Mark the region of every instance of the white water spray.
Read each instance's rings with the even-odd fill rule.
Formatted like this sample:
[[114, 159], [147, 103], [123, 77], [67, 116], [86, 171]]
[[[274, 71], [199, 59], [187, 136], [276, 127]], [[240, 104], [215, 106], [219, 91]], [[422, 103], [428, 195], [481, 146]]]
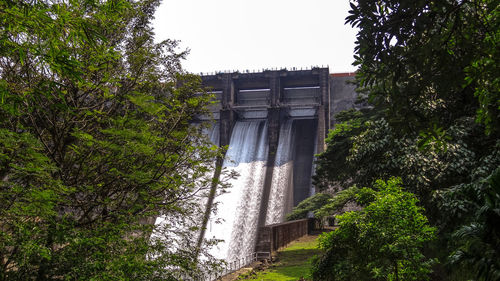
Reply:
[[286, 206], [293, 204], [293, 199], [289, 197], [293, 196], [293, 172], [292, 145], [292, 128], [293, 120], [288, 120], [281, 125], [275, 163], [274, 164], [271, 190], [266, 218], [266, 225], [283, 222], [285, 218], [285, 214], [291, 206]]
[[232, 187], [228, 192], [216, 197], [217, 216], [223, 218], [222, 223], [217, 223], [212, 218], [207, 226], [206, 239], [220, 239], [224, 240], [215, 247], [212, 253], [215, 257], [225, 259], [229, 261], [251, 254], [254, 250], [261, 199], [262, 195], [268, 149], [267, 140], [267, 123], [263, 121], [242, 121], [235, 124], [226, 156], [226, 160], [223, 165], [241, 174], [237, 179], [231, 181]]

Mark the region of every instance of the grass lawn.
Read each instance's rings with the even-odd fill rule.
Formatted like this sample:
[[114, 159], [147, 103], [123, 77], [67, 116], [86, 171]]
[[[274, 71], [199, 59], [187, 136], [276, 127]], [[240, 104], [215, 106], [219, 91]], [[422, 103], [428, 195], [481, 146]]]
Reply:
[[316, 247], [318, 246], [317, 239], [317, 235], [312, 236], [305, 236], [293, 242], [286, 248], [278, 252], [278, 262], [272, 265], [266, 271], [257, 272], [257, 275], [245, 280], [274, 281], [282, 281], [291, 280], [295, 281], [302, 277], [308, 278], [310, 274], [310, 259], [315, 255], [319, 254], [320, 250]]

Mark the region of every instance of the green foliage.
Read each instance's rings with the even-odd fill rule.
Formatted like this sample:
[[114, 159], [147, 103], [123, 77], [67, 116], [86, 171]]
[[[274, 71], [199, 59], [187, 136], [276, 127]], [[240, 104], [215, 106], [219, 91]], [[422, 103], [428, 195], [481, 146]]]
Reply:
[[423, 255], [422, 250], [425, 244], [435, 239], [435, 229], [429, 226], [427, 218], [423, 214], [423, 208], [417, 206], [418, 201], [413, 194], [403, 191], [401, 187], [401, 180], [393, 178], [386, 182], [382, 181], [377, 181], [374, 188], [378, 190], [374, 195], [374, 201], [369, 204], [361, 211], [348, 212], [338, 217], [339, 227], [332, 232], [324, 234], [320, 237], [320, 246], [326, 253], [322, 256], [317, 258], [313, 270], [313, 280], [428, 280], [432, 261]]
[[[454, 124], [446, 130], [446, 135], [449, 140], [444, 143], [440, 141], [429, 141], [420, 135], [408, 134], [400, 137], [396, 134], [395, 129], [383, 118], [367, 125], [367, 129], [359, 135], [355, 137], [351, 152], [347, 159], [350, 166], [359, 167], [357, 175], [353, 178], [353, 182], [359, 184], [369, 184], [379, 177], [400, 176], [407, 185], [407, 189], [415, 193], [427, 204], [433, 190], [449, 187], [467, 180], [470, 171], [479, 161], [479, 156], [487, 152], [480, 145], [485, 139], [474, 138], [480, 129], [474, 126], [473, 118], [456, 119]], [[422, 141], [426, 142], [425, 149], [420, 146]]]
[[[368, 186], [380, 178], [400, 177], [405, 184], [404, 188], [418, 197], [430, 220], [439, 230], [440, 245], [428, 256], [438, 256], [442, 263], [453, 261], [448, 268], [438, 270], [438, 279], [447, 280], [452, 276], [457, 280], [468, 280], [475, 277], [465, 273], [490, 272], [489, 279], [496, 274], [495, 252], [486, 250], [497, 246], [479, 230], [491, 219], [478, 214], [479, 210], [490, 207], [485, 199], [488, 192], [486, 181], [500, 165], [500, 158], [498, 137], [500, 130], [499, 118], [498, 55], [499, 5], [495, 0], [449, 1], [373, 1], [362, 0], [351, 3], [351, 12], [345, 21], [360, 29], [357, 37], [356, 56], [358, 91], [367, 94], [374, 118], [365, 118], [356, 130], [334, 132], [329, 140], [327, 152], [319, 156], [316, 182], [325, 187], [353, 185]], [[475, 245], [488, 256], [479, 261], [478, 255], [473, 253], [471, 245]], [[340, 128], [358, 123], [358, 116], [351, 116]], [[338, 208], [334, 204], [324, 210], [328, 213], [335, 213]], [[465, 228], [478, 235], [459, 235]], [[458, 253], [468, 253], [471, 262], [457, 262], [468, 260]], [[336, 148], [339, 152], [338, 158], [333, 155]], [[348, 137], [342, 142], [342, 133]]]
[[[75, 280], [177, 280], [182, 273], [195, 277], [205, 267], [217, 266], [211, 258], [204, 265], [197, 262], [199, 250], [194, 248], [200, 211], [198, 202], [210, 185], [209, 171], [213, 169], [214, 159], [220, 154], [201, 133], [203, 127], [193, 127], [188, 123], [198, 114], [203, 113], [211, 97], [203, 95], [200, 78], [183, 73], [179, 60], [186, 54], [174, 52], [178, 44], [174, 41], [155, 43], [150, 22], [159, 3], [155, 0], [139, 1], [126, 0], [98, 1], [77, 0], [73, 1], [0, 1], [0, 159], [0, 280], [52, 280], [64, 278]], [[154, 218], [161, 215], [168, 217], [168, 224], [154, 226]]]
[[328, 145], [326, 151], [318, 156], [317, 161], [318, 165], [316, 170], [316, 174], [313, 178], [313, 184], [321, 190], [326, 190], [335, 182], [341, 181], [341, 179], [346, 177], [353, 172], [346, 164], [346, 158], [352, 145], [352, 137], [360, 133], [364, 127], [363, 124], [366, 118], [362, 112], [353, 109], [346, 111], [342, 111], [335, 116], [338, 123], [335, 125], [334, 129], [330, 131], [326, 140], [325, 140]]
[[498, 46], [500, 39], [500, 6], [493, 1], [478, 1], [483, 5], [482, 9], [479, 9], [481, 18], [475, 20], [484, 27], [485, 32], [478, 41], [478, 48], [484, 53], [474, 58], [469, 65], [464, 69], [466, 74], [465, 81], [465, 85], [474, 85], [474, 95], [478, 98], [479, 104], [477, 111], [477, 121], [486, 124], [486, 133], [491, 133], [498, 130], [500, 117], [500, 78], [498, 74], [500, 52]]
[[467, 185], [458, 186], [440, 194], [443, 209], [454, 208], [460, 208], [454, 212], [464, 219], [464, 223], [458, 226], [452, 234], [452, 245], [454, 250], [449, 257], [449, 262], [451, 266], [457, 266], [465, 270], [473, 273], [472, 276], [478, 280], [498, 280], [500, 277], [500, 227], [500, 168], [498, 168], [486, 178], [480, 178], [477, 182]]
[[332, 197], [328, 194], [322, 193], [318, 193], [304, 200], [297, 205], [290, 214], [287, 215], [287, 220], [292, 220], [303, 219], [307, 218], [307, 214], [310, 212], [313, 212], [317, 210], [322, 206], [326, 204], [326, 202]]
[[341, 214], [345, 206], [349, 203], [354, 203], [362, 207], [367, 205], [372, 202], [375, 198], [375, 190], [368, 188], [359, 188], [355, 186], [352, 186], [335, 194], [333, 198], [329, 199], [327, 203], [322, 206], [314, 212], [315, 216], [321, 218], [334, 215]]
[[447, 127], [458, 117], [465, 115], [472, 116], [477, 112], [477, 118], [485, 124], [487, 132], [497, 132], [499, 105], [498, 93], [498, 62], [498, 49], [499, 11], [497, 0], [447, 1], [375, 1], [361, 0], [351, 5], [350, 15], [346, 19], [347, 23], [360, 28], [357, 38], [355, 64], [359, 65], [358, 77], [360, 85], [369, 89], [370, 100], [375, 104], [386, 107], [391, 116], [390, 123], [405, 132], [432, 128], [435, 123], [439, 127]]
[[[377, 178], [387, 178], [391, 176], [401, 177], [406, 184], [407, 189], [419, 195], [424, 204], [428, 204], [433, 190], [440, 188], [450, 187], [467, 179], [470, 174], [470, 170], [480, 161], [480, 157], [488, 151], [484, 150], [484, 138], [474, 138], [480, 131], [472, 118], [463, 118], [456, 120], [454, 124], [444, 132], [445, 136], [440, 141], [436, 141], [424, 135], [414, 134], [408, 134], [400, 136], [385, 118], [377, 118], [379, 119], [366, 121], [363, 130], [350, 136], [350, 145], [342, 161], [331, 161], [331, 155], [337, 146], [336, 142], [329, 138], [327, 151], [319, 156], [317, 177], [322, 178], [325, 185], [333, 186], [341, 184], [371, 185]], [[425, 147], [421, 144], [425, 142]]]

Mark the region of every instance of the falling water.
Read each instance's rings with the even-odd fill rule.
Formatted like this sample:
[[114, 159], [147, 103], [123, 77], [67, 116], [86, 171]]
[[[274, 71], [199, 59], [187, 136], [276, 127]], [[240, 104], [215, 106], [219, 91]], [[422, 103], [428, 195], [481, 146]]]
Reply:
[[293, 120], [288, 120], [281, 124], [275, 163], [274, 164], [271, 191], [266, 219], [266, 225], [283, 222], [284, 220], [285, 213], [291, 209], [293, 200], [290, 196], [293, 196], [293, 175], [292, 177], [293, 170], [292, 153], [293, 142], [292, 135], [293, 133], [292, 128]]
[[211, 127], [203, 129], [203, 133], [209, 137], [209, 139], [213, 144], [218, 145], [219, 145], [219, 140], [220, 136], [219, 129], [220, 128], [219, 123], [216, 123], [211, 126]]
[[217, 224], [214, 219], [210, 220], [205, 238], [210, 239], [214, 238], [224, 240], [214, 248], [213, 255], [218, 258], [223, 258], [229, 261], [252, 254], [255, 241], [263, 187], [268, 150], [267, 139], [267, 123], [263, 121], [242, 121], [236, 123], [233, 130], [224, 166], [235, 171], [241, 175], [230, 182], [232, 186], [228, 192], [216, 197], [217, 215], [224, 220]]

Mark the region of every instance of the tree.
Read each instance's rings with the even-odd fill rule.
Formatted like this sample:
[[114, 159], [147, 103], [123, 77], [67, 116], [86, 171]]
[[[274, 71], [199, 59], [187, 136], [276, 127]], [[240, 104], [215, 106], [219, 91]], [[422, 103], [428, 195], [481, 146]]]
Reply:
[[326, 217], [331, 216], [339, 215], [345, 212], [350, 203], [354, 208], [361, 208], [374, 201], [375, 195], [375, 191], [370, 188], [359, 188], [354, 185], [350, 187], [338, 192], [325, 204], [316, 209], [314, 213], [315, 217], [322, 218]]
[[465, 272], [469, 272], [470, 277], [481, 281], [500, 280], [500, 239], [500, 168], [497, 168], [494, 173], [487, 177], [486, 179], [482, 178], [478, 181], [470, 184], [446, 191], [441, 194], [443, 204], [442, 208], [448, 213], [455, 212], [459, 216], [465, 219], [463, 223], [456, 227], [452, 235], [454, 250], [450, 255], [449, 264], [463, 269]]
[[287, 220], [294, 220], [303, 219], [307, 218], [308, 212], [314, 212], [322, 206], [326, 204], [331, 197], [331, 195], [323, 193], [319, 193], [307, 198], [299, 203], [293, 210], [290, 214], [287, 215]]
[[313, 183], [321, 192], [331, 188], [335, 189], [348, 183], [352, 174], [355, 174], [357, 168], [350, 165], [347, 160], [348, 155], [353, 143], [353, 137], [358, 135], [366, 129], [364, 125], [369, 118], [369, 112], [374, 112], [366, 109], [361, 111], [352, 109], [340, 112], [335, 116], [336, 122], [334, 129], [329, 132], [328, 137], [325, 141], [327, 144], [326, 151], [320, 154], [317, 158], [317, 167], [313, 179]]
[[428, 280], [432, 261], [424, 256], [422, 252], [424, 245], [435, 238], [435, 228], [430, 227], [421, 207], [417, 206], [418, 201], [414, 195], [402, 190], [400, 180], [394, 178], [387, 181], [377, 181], [374, 187], [376, 191], [373, 201], [360, 211], [349, 212], [337, 217], [340, 226], [333, 231], [320, 236], [320, 247], [325, 251], [324, 255], [315, 259], [313, 273], [313, 280]]
[[486, 127], [486, 132], [493, 133], [498, 130], [499, 98], [498, 76], [491, 73], [498, 73], [498, 49], [499, 11], [498, 3], [493, 0], [476, 0], [464, 1], [452, 0], [431, 2], [422, 0], [418, 1], [372, 1], [360, 0], [351, 4], [350, 15], [346, 18], [347, 22], [359, 28], [356, 50], [356, 64], [360, 66], [358, 73], [360, 86], [368, 88], [371, 102], [386, 107], [391, 117], [389, 122], [406, 132], [432, 130], [435, 124], [439, 128], [446, 128], [458, 118], [464, 116], [476, 116]]
[[[352, 129], [334, 132], [328, 140], [331, 152], [340, 147], [341, 157], [336, 160], [326, 153], [319, 157], [318, 168], [318, 182], [324, 186], [349, 185], [368, 186], [377, 179], [395, 176], [402, 178], [405, 190], [416, 194], [425, 209], [431, 223], [438, 228], [440, 242], [430, 255], [439, 257], [442, 264], [451, 264], [448, 270], [440, 269], [442, 280], [468, 280], [475, 277], [479, 267], [473, 263], [456, 263], [456, 254], [466, 249], [468, 245], [495, 245], [486, 235], [466, 235], [463, 231], [472, 225], [486, 226], [491, 216], [479, 215], [481, 209], [489, 209], [485, 184], [500, 164], [498, 77], [498, 58], [499, 6], [495, 0], [444, 1], [373, 1], [359, 0], [351, 2], [351, 11], [346, 21], [359, 29], [355, 58], [359, 68], [356, 79], [360, 90], [367, 93], [375, 118], [368, 118], [352, 116], [337, 127]], [[482, 259], [482, 268], [496, 269], [497, 265], [493, 259]]]
[[[169, 40], [155, 44], [150, 23], [159, 0], [138, 1], [126, 0], [16, 1], [2, 0], [0, 4], [0, 140], [0, 280], [50, 280], [62, 278], [84, 280], [179, 280], [182, 274], [196, 276], [204, 269], [198, 262], [198, 250], [192, 247], [198, 223], [199, 203], [211, 181], [208, 175], [220, 150], [212, 149], [199, 128], [188, 124], [198, 114], [203, 112], [211, 97], [203, 95], [200, 78], [183, 73], [179, 61], [186, 53], [175, 53], [177, 42]], [[154, 225], [154, 217], [165, 215], [171, 220], [160, 228]], [[205, 265], [217, 265], [210, 258]], [[152, 232], [158, 233], [150, 239]]]

